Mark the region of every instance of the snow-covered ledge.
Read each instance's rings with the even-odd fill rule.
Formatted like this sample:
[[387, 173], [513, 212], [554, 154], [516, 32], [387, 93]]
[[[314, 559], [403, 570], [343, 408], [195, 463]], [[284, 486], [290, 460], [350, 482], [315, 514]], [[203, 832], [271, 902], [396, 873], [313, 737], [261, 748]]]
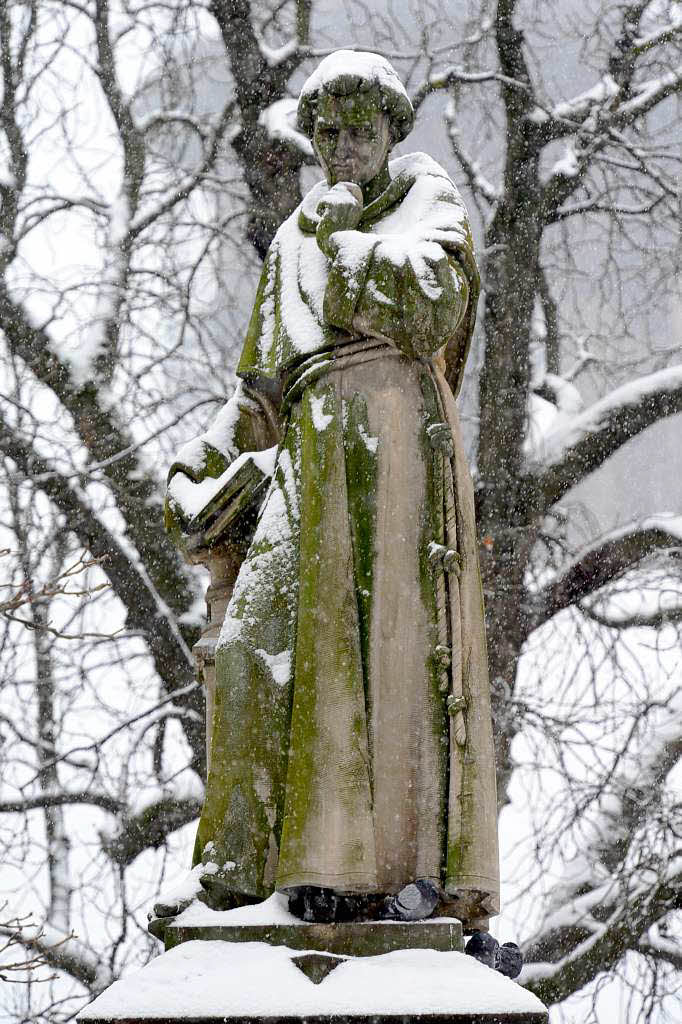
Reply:
[[[156, 958], [139, 972], [116, 982], [78, 1015], [78, 1020], [92, 1024], [157, 1024], [186, 1021], [196, 1024], [226, 1024], [262, 1021], [321, 1021], [384, 1022], [438, 1020], [461, 1024], [547, 1024], [546, 1008], [532, 993], [465, 954], [421, 949], [400, 950], [376, 956], [350, 957], [336, 963], [323, 980], [315, 983], [293, 962], [302, 952], [258, 942], [196, 941], [185, 942]], [[325, 954], [305, 954], [319, 958]]]

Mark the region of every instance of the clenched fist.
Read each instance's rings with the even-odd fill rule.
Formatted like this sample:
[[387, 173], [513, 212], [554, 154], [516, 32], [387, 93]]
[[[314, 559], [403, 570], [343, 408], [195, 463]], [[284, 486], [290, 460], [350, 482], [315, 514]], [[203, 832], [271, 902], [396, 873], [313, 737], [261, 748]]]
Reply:
[[363, 202], [362, 191], [357, 184], [350, 182], [340, 182], [332, 187], [318, 204], [317, 211], [321, 219], [316, 232], [316, 236], [319, 247], [330, 259], [336, 251], [330, 237], [336, 232], [355, 229], [359, 223], [363, 212]]

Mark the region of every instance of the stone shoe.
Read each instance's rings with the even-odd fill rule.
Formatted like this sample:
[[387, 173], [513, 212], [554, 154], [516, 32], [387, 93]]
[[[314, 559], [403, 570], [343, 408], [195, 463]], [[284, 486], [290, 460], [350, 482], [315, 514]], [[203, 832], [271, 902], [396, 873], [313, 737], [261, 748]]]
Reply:
[[330, 888], [313, 886], [301, 886], [289, 890], [288, 895], [289, 910], [296, 916], [309, 923], [332, 923], [344, 918], [342, 898]]

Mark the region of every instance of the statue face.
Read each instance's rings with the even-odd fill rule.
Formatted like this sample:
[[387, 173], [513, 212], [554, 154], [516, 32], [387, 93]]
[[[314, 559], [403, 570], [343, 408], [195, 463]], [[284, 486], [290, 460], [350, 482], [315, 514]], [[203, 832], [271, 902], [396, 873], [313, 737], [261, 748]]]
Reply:
[[378, 92], [370, 90], [343, 97], [322, 93], [319, 99], [313, 139], [313, 146], [329, 184], [334, 185], [340, 181], [350, 181], [362, 185], [374, 179], [385, 165], [391, 145], [390, 123], [387, 114], [381, 110]]

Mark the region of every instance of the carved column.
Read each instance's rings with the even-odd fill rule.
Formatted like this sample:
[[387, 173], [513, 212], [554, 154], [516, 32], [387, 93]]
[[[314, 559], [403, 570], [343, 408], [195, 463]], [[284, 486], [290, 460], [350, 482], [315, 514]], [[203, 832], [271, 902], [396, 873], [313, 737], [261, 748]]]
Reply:
[[204, 548], [194, 551], [191, 556], [191, 561], [205, 566], [210, 574], [210, 583], [206, 591], [207, 621], [201, 637], [193, 648], [197, 674], [205, 689], [206, 705], [206, 723], [207, 769], [210, 768], [210, 758], [216, 675], [215, 670], [215, 654], [227, 606], [230, 599], [243, 556], [226, 545], [216, 545], [210, 548]]

